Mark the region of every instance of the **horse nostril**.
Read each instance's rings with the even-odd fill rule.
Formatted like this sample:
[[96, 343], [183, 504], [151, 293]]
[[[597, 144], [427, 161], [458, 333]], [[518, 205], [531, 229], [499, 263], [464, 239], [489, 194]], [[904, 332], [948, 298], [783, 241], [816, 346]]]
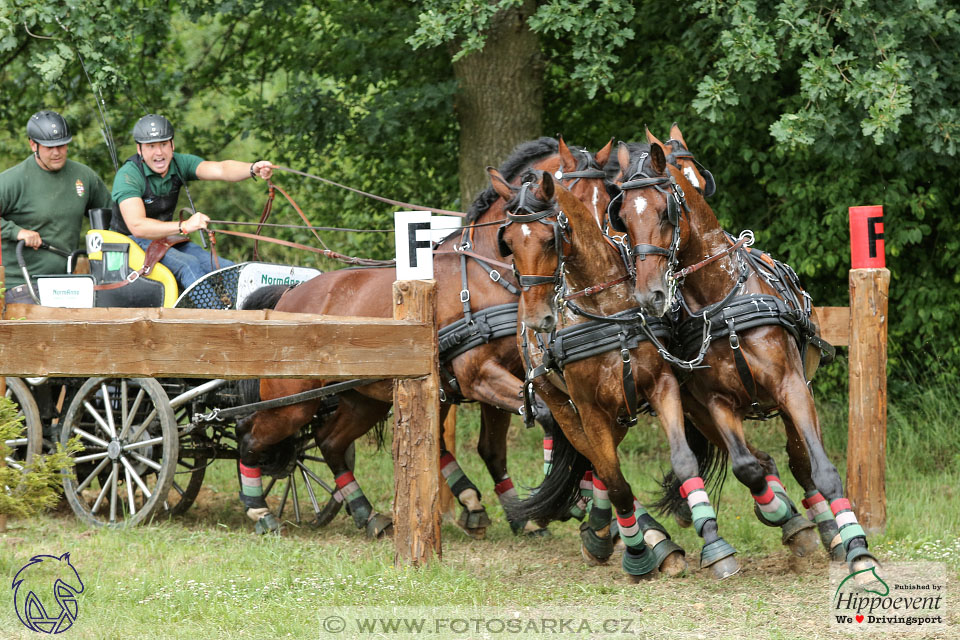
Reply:
[[653, 296], [654, 306], [659, 309], [662, 308], [665, 300], [665, 294], [661, 291], [656, 291]]

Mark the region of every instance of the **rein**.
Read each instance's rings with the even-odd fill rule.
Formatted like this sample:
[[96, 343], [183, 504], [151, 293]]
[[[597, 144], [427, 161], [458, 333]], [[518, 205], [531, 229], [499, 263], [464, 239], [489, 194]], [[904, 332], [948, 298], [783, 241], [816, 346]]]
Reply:
[[754, 241], [754, 236], [752, 230], [744, 230], [736, 242], [729, 247], [718, 253], [713, 255], [694, 265], [682, 269], [678, 272], [670, 275], [676, 280], [680, 280], [688, 275], [725, 256], [730, 255], [744, 246], [751, 247]]
[[366, 192], [311, 174], [297, 170], [288, 167], [273, 165], [271, 169], [283, 171], [306, 177], [359, 194], [384, 203], [409, 208], [414, 210], [425, 211], [445, 215], [451, 215], [461, 217], [466, 217], [466, 213], [429, 207], [394, 200]]

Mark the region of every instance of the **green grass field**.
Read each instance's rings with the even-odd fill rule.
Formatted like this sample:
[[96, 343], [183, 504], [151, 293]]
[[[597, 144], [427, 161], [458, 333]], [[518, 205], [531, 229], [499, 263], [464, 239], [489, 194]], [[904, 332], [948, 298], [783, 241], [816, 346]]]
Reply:
[[[324, 625], [333, 606], [361, 615], [381, 607], [418, 607], [412, 612], [441, 612], [436, 606], [501, 613], [512, 607], [531, 607], [534, 612], [587, 616], [611, 611], [634, 622], [628, 632], [655, 638], [813, 638], [844, 637], [830, 627], [828, 563], [825, 554], [797, 560], [780, 544], [780, 531], [759, 524], [748, 491], [730, 474], [717, 504], [721, 534], [739, 550], [742, 572], [720, 583], [694, 568], [701, 544], [692, 529], [680, 529], [671, 521], [663, 521], [688, 554], [692, 569], [683, 577], [632, 584], [622, 575], [617, 554], [608, 566], [588, 567], [581, 561], [576, 521], [551, 524], [552, 537], [541, 539], [514, 538], [495, 498], [492, 482], [474, 452], [479, 412], [467, 405], [458, 414], [458, 459], [477, 484], [493, 523], [484, 541], [470, 540], [452, 524], [443, 524], [443, 560], [420, 569], [395, 568], [392, 541], [368, 541], [344, 512], [322, 530], [287, 523], [284, 536], [257, 537], [239, 507], [234, 466], [225, 460], [210, 467], [198, 502], [182, 518], [126, 530], [89, 529], [80, 524], [67, 507], [35, 519], [11, 521], [8, 533], [0, 538], [0, 576], [11, 578], [33, 555], [69, 553], [85, 584], [76, 623], [61, 638], [255, 638], [392, 637], [326, 633]], [[946, 389], [931, 389], [889, 409], [887, 485], [888, 522], [885, 534], [872, 536], [871, 545], [882, 562], [925, 560], [945, 564], [953, 586], [960, 575], [960, 433], [953, 422], [960, 402]], [[649, 501], [669, 460], [656, 423], [642, 419], [621, 447], [627, 475], [641, 499]], [[376, 508], [388, 512], [393, 492], [389, 447], [378, 452], [369, 438], [358, 447], [356, 476]], [[510, 439], [510, 469], [518, 488], [537, 484], [542, 476], [541, 430], [525, 430], [517, 420]], [[750, 441], [775, 456], [790, 494], [798, 500], [802, 492], [787, 472], [780, 422], [748, 424]], [[819, 403], [828, 453], [844, 474], [846, 404]], [[3, 588], [0, 597], [0, 638], [34, 638], [16, 619], [12, 591]], [[911, 633], [904, 637], [960, 637], [960, 604], [952, 605], [949, 633]], [[428, 637], [483, 637], [483, 633], [432, 633]], [[599, 633], [573, 637], [620, 637], [624, 634]]]

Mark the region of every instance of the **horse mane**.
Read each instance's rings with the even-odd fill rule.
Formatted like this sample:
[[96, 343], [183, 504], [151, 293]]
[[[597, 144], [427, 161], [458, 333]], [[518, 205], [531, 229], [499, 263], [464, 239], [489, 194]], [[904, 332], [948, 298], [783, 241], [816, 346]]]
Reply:
[[[508, 157], [498, 168], [501, 175], [509, 182], [515, 179], [523, 169], [540, 160], [557, 153], [559, 148], [559, 143], [557, 139], [550, 137], [541, 137], [537, 139], [524, 142], [516, 146]], [[499, 197], [492, 186], [488, 186], [477, 195], [467, 211], [466, 224], [474, 223]]]

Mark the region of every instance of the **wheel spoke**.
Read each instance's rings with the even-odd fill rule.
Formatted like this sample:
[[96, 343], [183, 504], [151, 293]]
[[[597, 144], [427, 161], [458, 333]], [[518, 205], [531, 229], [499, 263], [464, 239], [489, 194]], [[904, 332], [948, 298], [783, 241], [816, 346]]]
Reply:
[[298, 461], [298, 465], [303, 476], [304, 483], [314, 510], [315, 514], [320, 514], [320, 507], [317, 500], [307, 472], [309, 471], [302, 463]]
[[105, 450], [104, 452], [96, 453], [78, 457], [74, 459], [74, 463], [77, 464], [85, 462], [89, 462], [94, 460], [98, 460], [107, 457], [109, 454]]
[[24, 437], [25, 438], [20, 438], [5, 440], [5, 446], [12, 448], [20, 446], [27, 445], [28, 443], [28, 439]]
[[11, 457], [8, 456], [4, 458], [4, 461], [8, 467], [21, 471], [23, 470], [23, 466], [19, 462], [15, 460]]
[[109, 461], [107, 458], [104, 458], [90, 474], [78, 485], [75, 492], [79, 495], [82, 490], [105, 468]]
[[130, 480], [130, 471], [125, 467], [126, 487], [129, 507], [130, 509], [130, 517], [135, 516], [137, 512], [133, 484]]
[[268, 496], [270, 492], [274, 486], [276, 482], [276, 478], [275, 477], [271, 477], [266, 488], [263, 493], [264, 497]]
[[292, 472], [289, 477], [290, 481], [292, 500], [294, 511], [295, 520], [297, 523], [301, 522], [299, 502], [296, 483], [296, 474]]
[[[107, 481], [101, 488], [101, 490], [91, 510], [91, 514], [95, 514], [99, 509], [99, 507], [105, 496], [108, 489], [110, 488], [111, 482], [117, 472], [117, 467], [115, 462], [113, 468], [107, 479]], [[79, 498], [79, 491], [78, 496]]]
[[151, 446], [157, 444], [161, 444], [163, 441], [163, 437], [161, 436], [150, 439], [131, 443], [127, 444], [122, 447], [124, 451], [129, 451], [135, 449]]
[[310, 469], [305, 466], [301, 465], [304, 473], [308, 475], [313, 481], [321, 486], [326, 491], [332, 495], [336, 490], [332, 486], [327, 483], [315, 473]]
[[102, 382], [101, 386], [101, 390], [103, 397], [105, 411], [107, 418], [106, 430], [110, 437], [115, 439], [117, 437], [117, 433], [115, 425], [115, 419], [110, 398], [110, 394], [106, 384]]
[[279, 510], [278, 514], [278, 518], [282, 517], [283, 513], [290, 490], [292, 483], [288, 481], [284, 487], [284, 491]]
[[[105, 419], [100, 414], [98, 410], [88, 401], [84, 401], [84, 406], [88, 413], [107, 434], [111, 434], [110, 428]], [[115, 437], [115, 435], [111, 435], [111, 437]]]
[[[141, 403], [146, 394], [144, 389], [140, 388], [132, 406], [124, 415], [122, 429], [119, 438], [123, 439], [127, 435]], [[126, 403], [123, 404], [126, 411]]]
[[137, 441], [146, 429], [157, 417], [157, 410], [155, 406], [145, 419], [137, 428], [137, 429], [128, 439], [132, 441]]
[[109, 520], [112, 524], [117, 522], [118, 490], [119, 476], [117, 464], [118, 463], [114, 462], [114, 469], [113, 480], [110, 484], [111, 488], [110, 503], [110, 511]]
[[125, 456], [121, 456], [120, 461], [130, 473], [137, 484], [144, 493], [146, 499], [150, 498], [152, 494], [140, 476], [135, 470], [126, 458]]
[[75, 434], [79, 435], [83, 438], [88, 440], [101, 447], [106, 448], [110, 445], [108, 442], [97, 437], [75, 426], [72, 431]]
[[139, 454], [135, 452], [130, 452], [129, 454], [140, 462], [150, 467], [159, 472], [162, 468], [162, 466], [153, 460]]

